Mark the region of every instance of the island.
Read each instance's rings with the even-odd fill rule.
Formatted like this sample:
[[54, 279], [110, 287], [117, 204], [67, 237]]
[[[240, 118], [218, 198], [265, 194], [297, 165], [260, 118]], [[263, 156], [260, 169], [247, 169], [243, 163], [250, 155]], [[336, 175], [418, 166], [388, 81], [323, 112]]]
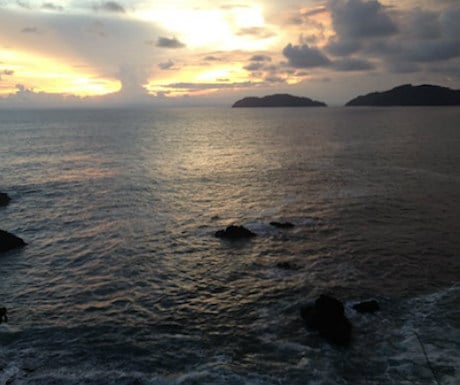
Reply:
[[325, 107], [327, 106], [324, 102], [315, 101], [309, 98], [305, 97], [301, 97], [295, 96], [288, 94], [275, 94], [262, 97], [247, 97], [237, 101], [232, 106], [232, 108], [245, 107]]
[[365, 95], [359, 96], [349, 101], [345, 106], [447, 106], [460, 105], [460, 90], [453, 90], [449, 88], [433, 85], [424, 85], [414, 86], [410, 84], [405, 84], [383, 92], [375, 92]]

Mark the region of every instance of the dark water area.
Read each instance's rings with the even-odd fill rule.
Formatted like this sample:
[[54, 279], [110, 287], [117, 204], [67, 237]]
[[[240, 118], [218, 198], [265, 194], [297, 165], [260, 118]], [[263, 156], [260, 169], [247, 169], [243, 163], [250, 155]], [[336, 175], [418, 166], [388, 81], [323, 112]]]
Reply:
[[[8, 308], [9, 322], [0, 324], [0, 384], [421, 384], [459, 384], [460, 371], [460, 108], [400, 108], [254, 109], [190, 108], [141, 110], [0, 111], [0, 190], [11, 195], [11, 204], [0, 208], [0, 228], [26, 239], [27, 247], [0, 255], [0, 305]], [[350, 348], [332, 346], [302, 324], [299, 308], [325, 292], [344, 301], [347, 315], [355, 327]], [[259, 235], [248, 241], [228, 242], [214, 237], [214, 232], [231, 224], [242, 224]], [[359, 315], [351, 305], [371, 297], [379, 300], [381, 311], [373, 315]], [[270, 226], [270, 221], [291, 222], [296, 226], [288, 230]]]

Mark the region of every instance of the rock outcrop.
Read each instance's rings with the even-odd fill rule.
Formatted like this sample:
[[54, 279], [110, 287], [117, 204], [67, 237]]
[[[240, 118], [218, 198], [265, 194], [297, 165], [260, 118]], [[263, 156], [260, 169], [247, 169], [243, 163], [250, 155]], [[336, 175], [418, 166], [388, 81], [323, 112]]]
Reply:
[[215, 236], [219, 238], [230, 240], [236, 240], [253, 238], [257, 235], [243, 226], [230, 225], [232, 226], [228, 226], [225, 230], [220, 230], [215, 233]]
[[4, 252], [17, 248], [25, 246], [26, 244], [22, 239], [6, 231], [2, 230], [0, 230], [0, 252]]
[[270, 225], [274, 227], [285, 229], [291, 228], [295, 227], [295, 225], [289, 222], [281, 222], [274, 221], [270, 222]]
[[301, 308], [301, 315], [305, 322], [307, 327], [318, 331], [320, 335], [330, 342], [342, 346], [346, 346], [351, 342], [352, 324], [345, 316], [343, 304], [335, 298], [327, 295], [322, 295], [311, 305], [307, 305]]
[[11, 199], [8, 195], [8, 194], [0, 192], [0, 207], [8, 205]]
[[353, 309], [360, 313], [373, 313], [379, 310], [380, 310], [380, 308], [379, 303], [375, 300], [370, 300], [368, 301], [364, 301], [353, 305]]

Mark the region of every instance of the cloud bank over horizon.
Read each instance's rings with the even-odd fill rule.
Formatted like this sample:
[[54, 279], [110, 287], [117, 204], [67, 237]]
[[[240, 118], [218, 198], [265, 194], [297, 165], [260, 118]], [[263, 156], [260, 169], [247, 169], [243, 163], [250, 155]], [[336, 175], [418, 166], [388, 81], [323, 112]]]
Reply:
[[265, 0], [240, 2], [233, 4], [223, 1], [192, 1], [162, 2], [152, 5], [140, 0], [76, 2], [72, 0], [53, 2], [31, 1], [0, 2], [0, 31], [2, 38], [0, 49], [0, 107], [104, 105], [229, 103], [240, 96], [285, 92], [321, 99], [330, 104], [342, 104], [358, 94], [384, 89], [403, 83], [429, 83], [460, 89], [460, 3], [451, 1], [375, 0], [292, 0], [274, 4]]

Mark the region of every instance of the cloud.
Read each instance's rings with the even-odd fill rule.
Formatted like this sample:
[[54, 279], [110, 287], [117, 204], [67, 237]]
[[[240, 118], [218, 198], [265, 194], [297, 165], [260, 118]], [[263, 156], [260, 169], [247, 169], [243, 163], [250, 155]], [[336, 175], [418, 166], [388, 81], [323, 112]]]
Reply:
[[174, 63], [171, 59], [166, 62], [161, 63], [157, 66], [161, 69], [164, 70], [169, 70], [173, 68], [175, 63]]
[[0, 81], [2, 80], [2, 76], [10, 76], [14, 75], [15, 70], [4, 69], [4, 70], [0, 72]]
[[261, 62], [269, 62], [271, 61], [271, 57], [267, 55], [260, 54], [256, 54], [256, 55], [251, 56], [250, 61]]
[[327, 12], [327, 7], [323, 5], [324, 6], [320, 6], [310, 9], [308, 9], [302, 12], [301, 14], [306, 17], [315, 16], [319, 14], [323, 14]]
[[347, 56], [357, 52], [361, 50], [363, 44], [357, 40], [342, 40], [335, 38], [331, 38], [328, 42], [326, 48], [327, 52], [335, 56]]
[[26, 27], [21, 30], [22, 33], [38, 34], [39, 32], [39, 31], [37, 27]]
[[205, 61], [222, 61], [222, 59], [216, 56], [212, 55], [209, 55], [204, 58]]
[[54, 11], [58, 11], [60, 12], [64, 10], [64, 7], [59, 5], [57, 5], [53, 3], [47, 2], [49, 3], [44, 3], [41, 8], [47, 10]]
[[386, 8], [377, 0], [366, 1], [362, 0], [329, 0], [328, 7], [331, 13], [334, 28], [339, 37], [342, 39], [366, 38], [388, 36], [398, 33], [398, 29], [397, 25], [388, 14]]
[[270, 75], [266, 77], [265, 78], [264, 80], [269, 83], [284, 83], [285, 81], [285, 79], [281, 77], [274, 75]]
[[[173, 38], [159, 37], [156, 43], [156, 47], [167, 48], [176, 49], [185, 47], [185, 44], [176, 39], [175, 37]], [[150, 41], [146, 43], [148, 44], [152, 44], [152, 42]]]
[[413, 62], [427, 62], [444, 61], [455, 58], [460, 57], [460, 40], [425, 40], [423, 41], [411, 42], [411, 44], [406, 47], [402, 56]]
[[322, 51], [315, 47], [310, 47], [306, 44], [293, 46], [290, 42], [282, 51], [283, 55], [288, 59], [288, 64], [293, 67], [298, 68], [310, 68], [317, 67], [326, 66], [330, 64], [330, 60]]
[[258, 71], [263, 69], [264, 67], [265, 66], [261, 63], [259, 62], [253, 62], [243, 67], [245, 70], [250, 71]]
[[420, 72], [421, 70], [420, 66], [414, 63], [402, 62], [392, 62], [388, 63], [387, 68], [391, 73], [402, 74], [406, 74]]
[[457, 5], [443, 11], [439, 18], [441, 26], [441, 30], [446, 37], [452, 39], [459, 39], [460, 35], [460, 6]]
[[245, 28], [241, 28], [237, 33], [238, 36], [251, 36], [255, 38], [264, 39], [270, 38], [276, 35], [275, 33], [267, 28], [263, 27], [249, 27]]
[[366, 60], [353, 58], [345, 58], [333, 62], [332, 67], [338, 71], [360, 71], [371, 70], [376, 67], [370, 62]]
[[18, 0], [16, 2], [16, 4], [20, 7], [26, 9], [31, 9], [31, 7], [29, 3], [27, 2], [22, 1]]
[[236, 82], [230, 83], [226, 82], [216, 83], [198, 83], [186, 82], [172, 83], [163, 85], [163, 87], [173, 89], [177, 89], [189, 91], [195, 91], [215, 89], [222, 89], [237, 88], [248, 87], [254, 85], [254, 83], [249, 81], [244, 82]]
[[126, 11], [124, 7], [118, 3], [114, 1], [108, 1], [102, 3], [98, 5], [95, 5], [94, 8], [96, 11], [100, 11], [116, 13], [125, 13]]
[[439, 18], [440, 16], [437, 12], [424, 10], [419, 8], [416, 8], [410, 13], [404, 21], [404, 25], [406, 26], [406, 31], [404, 31], [405, 36], [418, 39], [435, 39], [441, 37], [441, 26]]

